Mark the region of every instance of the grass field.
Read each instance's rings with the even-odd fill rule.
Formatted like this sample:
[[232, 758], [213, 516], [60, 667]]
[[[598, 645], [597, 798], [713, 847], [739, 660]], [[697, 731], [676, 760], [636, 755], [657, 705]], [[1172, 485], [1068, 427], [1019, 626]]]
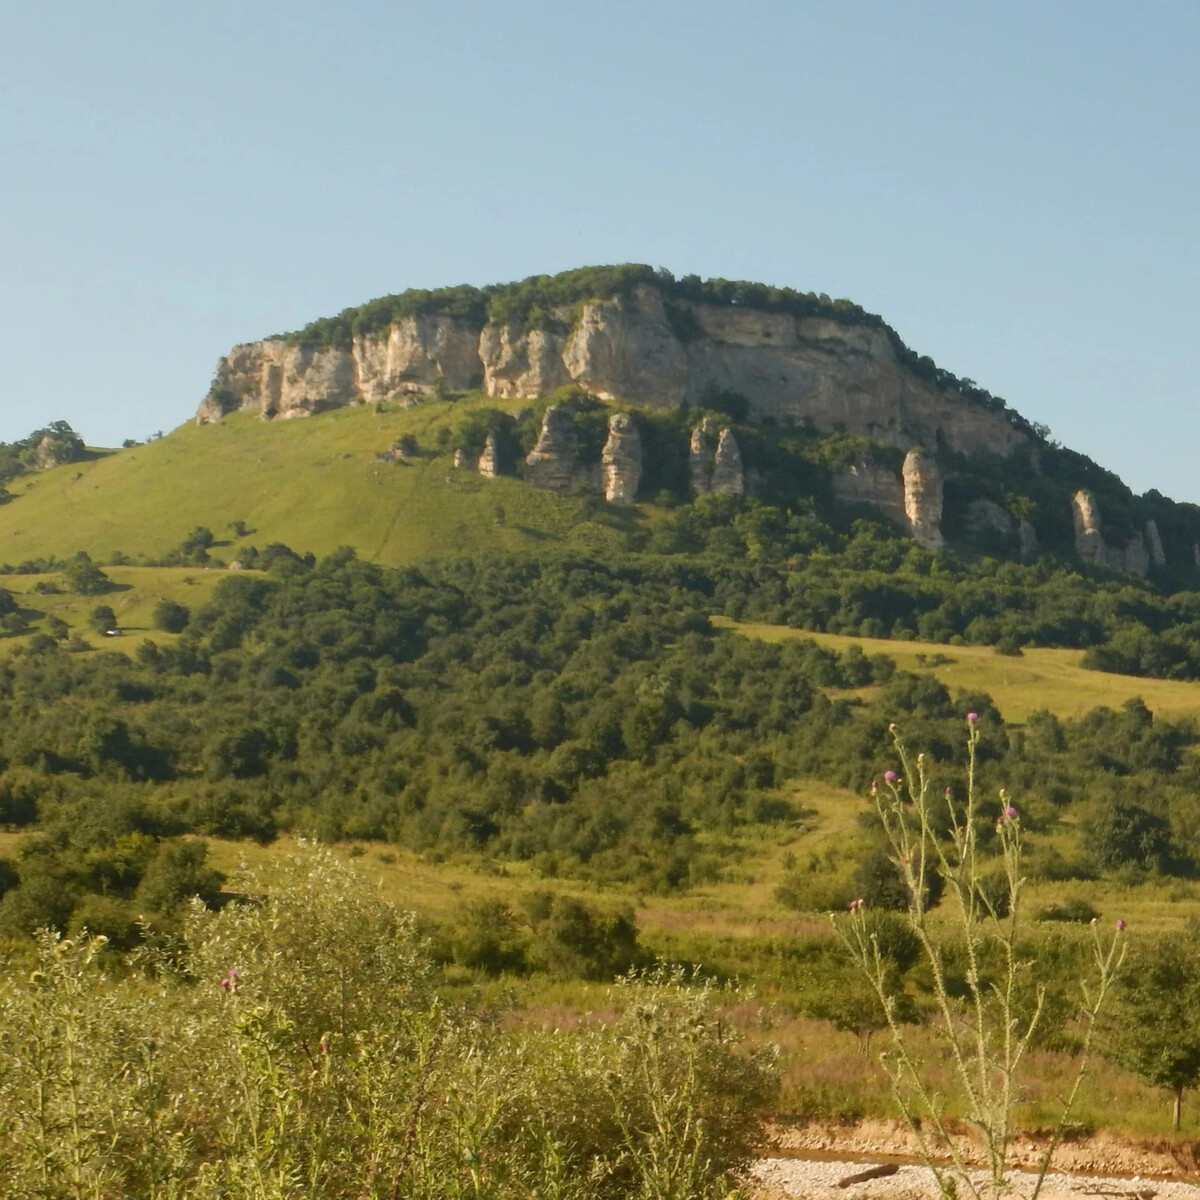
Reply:
[[[840, 652], [856, 644], [868, 655], [883, 654], [895, 660], [902, 669], [933, 674], [953, 692], [959, 689], [985, 692], [991, 696], [1006, 721], [1020, 724], [1035, 710], [1046, 709], [1063, 718], [1075, 718], [1098, 706], [1118, 707], [1130, 698], [1141, 697], [1151, 710], [1166, 717], [1200, 717], [1200, 683], [1133, 677], [1088, 670], [1081, 666], [1082, 650], [1029, 648], [1019, 657], [999, 656], [993, 648], [842, 636], [715, 618], [715, 623], [750, 637], [773, 642], [806, 638]], [[928, 665], [937, 658], [950, 660], [940, 665]]]
[[[0, 562], [15, 563], [49, 556], [66, 557], [83, 548], [100, 562], [119, 552], [131, 558], [161, 558], [197, 526], [206, 526], [224, 541], [233, 522], [243, 521], [251, 532], [216, 549], [215, 554], [230, 562], [242, 545], [280, 542], [319, 556], [351, 544], [363, 558], [394, 565], [452, 552], [531, 547], [546, 542], [597, 548], [621, 544], [624, 531], [641, 519], [638, 509], [616, 515], [583, 500], [532, 489], [511, 478], [484, 480], [472, 471], [454, 471], [449, 454], [432, 455], [436, 428], [457, 426], [469, 409], [498, 402], [474, 395], [452, 402], [431, 400], [410, 409], [355, 407], [302, 419], [268, 422], [240, 412], [210, 426], [183, 425], [161, 440], [21, 478], [12, 487], [16, 499], [0, 508]], [[404, 434], [414, 435], [429, 454], [408, 466], [378, 458]]]
[[[115, 589], [98, 596], [82, 596], [70, 593], [43, 594], [34, 590], [39, 583], [63, 584], [58, 574], [0, 576], [0, 587], [11, 592], [27, 615], [39, 613], [65, 620], [72, 632], [92, 644], [131, 653], [136, 642], [147, 638], [160, 642], [172, 641], [174, 636], [154, 629], [153, 610], [161, 598], [171, 599], [194, 610], [207, 603], [216, 585], [227, 572], [200, 568], [106, 567], [105, 571]], [[112, 608], [122, 634], [120, 638], [110, 639], [97, 634], [90, 626], [90, 613], [101, 604]], [[28, 636], [9, 638], [0, 643], [0, 651], [24, 644]]]

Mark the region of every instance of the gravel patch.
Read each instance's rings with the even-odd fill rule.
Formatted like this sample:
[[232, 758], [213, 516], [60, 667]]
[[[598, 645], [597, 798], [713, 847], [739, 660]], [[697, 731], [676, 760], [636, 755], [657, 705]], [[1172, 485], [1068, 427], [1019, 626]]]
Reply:
[[[755, 1163], [750, 1173], [761, 1200], [781, 1200], [785, 1197], [803, 1197], [807, 1200], [940, 1200], [934, 1173], [924, 1166], [902, 1165], [894, 1175], [840, 1188], [837, 1182], [866, 1169], [861, 1161], [816, 1161], [799, 1158], [764, 1158]], [[1200, 1186], [1175, 1180], [1124, 1178], [1107, 1176], [1051, 1173], [1046, 1177], [1038, 1200], [1126, 1200], [1200, 1200]], [[1031, 1196], [1037, 1174], [1013, 1170], [1007, 1195], [1016, 1198]], [[972, 1174], [984, 1195], [989, 1181], [986, 1172]], [[970, 1191], [960, 1186], [960, 1200], [969, 1200]]]

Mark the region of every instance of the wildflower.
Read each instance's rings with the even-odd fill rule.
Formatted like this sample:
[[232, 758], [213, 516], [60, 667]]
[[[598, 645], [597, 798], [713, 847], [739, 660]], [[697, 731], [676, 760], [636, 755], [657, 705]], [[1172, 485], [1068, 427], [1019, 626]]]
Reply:
[[1118, 919], [1115, 924], [1116, 924], [1116, 928], [1119, 932], [1123, 931], [1127, 928], [1127, 924], [1124, 919]]
[[979, 718], [977, 713], [972, 711], [966, 715], [966, 719], [969, 723], [973, 723], [977, 722]]
[[884, 780], [889, 783], [893, 783], [897, 780], [897, 776], [895, 772], [890, 770], [884, 772]]
[[331, 1042], [329, 1033], [323, 1033], [320, 1039], [319, 1047], [321, 1054], [329, 1054]]
[[1017, 811], [1015, 807], [1011, 805], [1007, 805], [1004, 810], [1004, 815], [1011, 820], [1017, 818]]
[[952, 794], [952, 790], [948, 785], [944, 790], [944, 798], [950, 801]]
[[892, 733], [896, 731], [897, 727], [896, 723], [893, 722], [888, 724], [888, 732]]
[[858, 900], [852, 900], [849, 904], [849, 910], [853, 912], [857, 911], [860, 903]]

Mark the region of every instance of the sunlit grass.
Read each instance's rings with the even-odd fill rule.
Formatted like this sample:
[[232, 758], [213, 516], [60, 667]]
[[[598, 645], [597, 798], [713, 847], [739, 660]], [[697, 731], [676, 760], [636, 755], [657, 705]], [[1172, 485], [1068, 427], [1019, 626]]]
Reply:
[[[769, 643], [807, 638], [838, 652], [857, 644], [867, 655], [885, 654], [905, 670], [933, 674], [951, 690], [983, 691], [990, 695], [1007, 722], [1021, 723], [1035, 710], [1047, 709], [1061, 718], [1075, 718], [1098, 706], [1118, 707], [1130, 698], [1141, 697], [1152, 711], [1167, 717], [1200, 717], [1200, 683], [1133, 677], [1083, 669], [1082, 650], [1027, 648], [1020, 657], [1001, 656], [991, 647], [866, 638], [810, 632], [781, 626], [733, 621], [718, 617], [714, 623]], [[941, 665], [929, 666], [935, 655], [950, 660]], [[860, 689], [867, 696], [873, 689]]]

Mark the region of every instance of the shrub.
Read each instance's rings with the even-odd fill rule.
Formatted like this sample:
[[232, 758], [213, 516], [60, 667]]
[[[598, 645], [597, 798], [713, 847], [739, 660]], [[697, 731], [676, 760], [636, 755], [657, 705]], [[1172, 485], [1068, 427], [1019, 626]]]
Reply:
[[94, 608], [89, 617], [89, 625], [97, 633], [104, 634], [117, 628], [117, 619], [114, 611], [110, 606], [102, 605]]
[[165, 632], [177, 634], [183, 631], [190, 622], [190, 610], [185, 606], [167, 598], [162, 598], [156, 605], [153, 616], [155, 628]]

